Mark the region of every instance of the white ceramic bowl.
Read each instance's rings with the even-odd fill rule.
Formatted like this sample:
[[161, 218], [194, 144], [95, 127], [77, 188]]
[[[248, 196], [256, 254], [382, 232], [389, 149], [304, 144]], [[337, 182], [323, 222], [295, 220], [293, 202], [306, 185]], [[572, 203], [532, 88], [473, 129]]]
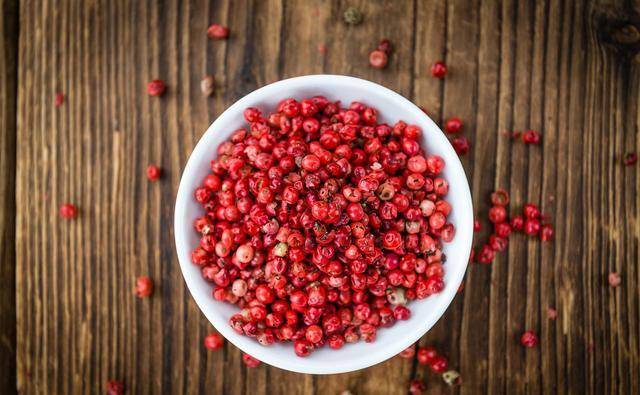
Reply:
[[[179, 187], [175, 209], [175, 238], [178, 257], [186, 283], [197, 304], [207, 318], [224, 337], [243, 351], [270, 365], [296, 372], [318, 374], [344, 373], [368, 367], [392, 357], [416, 341], [428, 331], [443, 314], [454, 297], [465, 273], [472, 243], [473, 219], [472, 201], [466, 176], [456, 153], [438, 126], [414, 104], [400, 95], [380, 85], [353, 77], [334, 75], [309, 75], [275, 82], [250, 93], [232, 105], [213, 122], [195, 147], [184, 170]], [[339, 100], [345, 105], [356, 99], [379, 110], [379, 120], [391, 124], [399, 120], [419, 125], [423, 132], [422, 144], [428, 154], [438, 154], [446, 161], [444, 175], [450, 186], [447, 198], [453, 208], [448, 220], [455, 225], [456, 233], [454, 240], [443, 248], [448, 258], [445, 265], [445, 288], [440, 294], [410, 303], [411, 315], [410, 320], [398, 322], [390, 328], [381, 328], [374, 344], [362, 342], [347, 344], [339, 351], [325, 347], [304, 358], [295, 356], [291, 343], [263, 347], [255, 340], [236, 333], [228, 323], [228, 318], [239, 310], [236, 306], [212, 299], [212, 285], [203, 279], [199, 268], [191, 262], [190, 253], [199, 243], [199, 238], [193, 227], [193, 220], [204, 213], [192, 195], [209, 171], [210, 160], [214, 157], [218, 144], [226, 140], [231, 133], [245, 124], [242, 111], [248, 107], [259, 107], [265, 112], [272, 111], [280, 100], [288, 97], [305, 98], [323, 94], [330, 100]]]

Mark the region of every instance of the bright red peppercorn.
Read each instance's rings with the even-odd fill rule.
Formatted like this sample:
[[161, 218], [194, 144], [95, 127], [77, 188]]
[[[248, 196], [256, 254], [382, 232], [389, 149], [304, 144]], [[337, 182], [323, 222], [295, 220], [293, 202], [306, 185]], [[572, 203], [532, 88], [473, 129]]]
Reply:
[[219, 349], [223, 346], [224, 342], [224, 338], [218, 333], [211, 333], [205, 337], [204, 342], [204, 346], [209, 350], [210, 350], [214, 351]]
[[242, 357], [243, 363], [247, 366], [251, 368], [254, 368], [258, 366], [261, 362], [257, 359], [249, 355], [250, 354], [243, 353]]
[[414, 379], [415, 380], [411, 380], [409, 387], [409, 393], [412, 395], [421, 395], [425, 389], [426, 388], [424, 383], [420, 380]]
[[145, 276], [141, 276], [137, 278], [136, 283], [135, 292], [138, 297], [142, 298], [150, 296], [153, 292], [153, 285], [152, 281], [149, 277]]
[[159, 79], [154, 79], [156, 80], [153, 80], [147, 84], [147, 93], [151, 96], [155, 97], [163, 95], [166, 89], [166, 87], [164, 81]]
[[552, 226], [548, 224], [546, 224], [541, 227], [540, 232], [540, 239], [543, 241], [548, 241], [552, 239], [554, 235], [554, 230]]
[[525, 217], [529, 219], [537, 219], [541, 217], [541, 214], [539, 209], [535, 204], [531, 203], [526, 203], [523, 209], [523, 210]]
[[524, 233], [530, 236], [537, 236], [540, 231], [541, 226], [539, 221], [535, 219], [527, 219], [524, 223]]
[[447, 119], [444, 126], [446, 132], [449, 133], [454, 134], [458, 133], [462, 130], [463, 124], [461, 119], [457, 117], [452, 117], [448, 119]]
[[436, 373], [441, 373], [445, 372], [448, 367], [448, 362], [445, 357], [438, 355], [431, 361], [429, 365], [432, 371]]
[[522, 135], [522, 141], [526, 144], [539, 144], [541, 139], [540, 137], [540, 133], [538, 131], [532, 130], [526, 130]]
[[507, 214], [506, 209], [502, 206], [494, 206], [490, 208], [489, 213], [489, 220], [493, 223], [495, 224], [505, 222], [507, 219]]
[[125, 387], [124, 382], [120, 381], [112, 380], [108, 380], [106, 383], [106, 389], [107, 395], [123, 395], [125, 392]]
[[149, 165], [146, 170], [147, 178], [151, 181], [155, 181], [159, 179], [161, 175], [161, 169], [154, 165]]
[[65, 100], [65, 96], [64, 93], [60, 92], [59, 92], [55, 94], [54, 103], [55, 107], [59, 107], [63, 104]]
[[383, 51], [386, 55], [391, 55], [391, 54], [393, 50], [393, 46], [390, 40], [385, 38], [380, 41], [377, 47], [378, 50]]
[[229, 34], [229, 28], [219, 24], [215, 23], [211, 25], [210, 25], [208, 29], [207, 30], [207, 34], [210, 39], [224, 39], [228, 38]]
[[476, 259], [478, 263], [487, 264], [491, 263], [493, 260], [495, 255], [493, 250], [490, 245], [486, 244], [481, 247]]
[[61, 204], [59, 211], [60, 216], [66, 219], [72, 219], [77, 217], [78, 211], [75, 205], [74, 205], [70, 203], [66, 203], [62, 205]]
[[510, 224], [512, 229], [516, 231], [520, 231], [523, 230], [524, 226], [524, 219], [520, 216], [515, 216], [511, 219]]
[[385, 68], [388, 62], [388, 55], [384, 51], [377, 49], [376, 49], [369, 54], [369, 64], [373, 67], [378, 69], [382, 69]]
[[431, 346], [422, 347], [418, 348], [417, 355], [417, 360], [419, 364], [426, 365], [430, 365], [434, 361], [438, 354], [435, 348]]
[[411, 359], [415, 356], [416, 350], [416, 346], [417, 345], [413, 344], [412, 345], [408, 347], [399, 353], [398, 356], [405, 359]]
[[442, 79], [446, 76], [447, 72], [447, 67], [445, 63], [441, 61], [436, 61], [431, 67], [431, 73], [433, 77], [437, 78]]
[[527, 331], [523, 332], [520, 338], [520, 343], [524, 346], [528, 348], [532, 348], [536, 346], [537, 345], [539, 341], [537, 335], [532, 331]]
[[474, 224], [473, 228], [474, 232], [480, 232], [482, 227], [481, 224], [480, 220], [476, 218], [475, 220], [474, 218]]
[[464, 155], [468, 153], [471, 147], [470, 148], [470, 143], [468, 139], [462, 135], [451, 140], [451, 143], [454, 149], [458, 155]]
[[504, 206], [508, 205], [510, 201], [508, 193], [503, 189], [498, 189], [492, 193], [491, 196], [491, 203], [494, 205], [500, 206]]

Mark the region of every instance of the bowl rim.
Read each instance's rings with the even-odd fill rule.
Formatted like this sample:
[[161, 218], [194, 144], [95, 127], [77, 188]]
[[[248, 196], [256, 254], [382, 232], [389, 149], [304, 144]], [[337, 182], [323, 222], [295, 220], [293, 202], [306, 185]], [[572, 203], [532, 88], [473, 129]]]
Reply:
[[[417, 117], [422, 117], [430, 129], [434, 129], [445, 144], [440, 144], [455, 160], [447, 160], [447, 169], [459, 174], [453, 178], [465, 180], [461, 182], [462, 192], [462, 204], [455, 209], [463, 211], [461, 224], [456, 224], [456, 241], [468, 256], [470, 252], [473, 234], [473, 208], [468, 179], [459, 158], [443, 132], [418, 106], [398, 93], [377, 83], [351, 76], [327, 74], [312, 74], [280, 80], [261, 87], [247, 94], [232, 104], [213, 121], [200, 138], [190, 154], [181, 176], [174, 207], [174, 235], [176, 250], [182, 274], [190, 294], [200, 310], [214, 327], [230, 342], [241, 350], [272, 366], [295, 372], [311, 374], [329, 374], [344, 373], [362, 369], [378, 364], [394, 356], [418, 340], [431, 329], [449, 307], [464, 277], [468, 264], [468, 260], [456, 270], [448, 280], [443, 291], [438, 296], [443, 299], [434, 306], [434, 313], [420, 323], [415, 323], [410, 332], [391, 346], [376, 351], [373, 347], [368, 357], [353, 361], [342, 361], [320, 368], [307, 366], [292, 352], [292, 358], [272, 358], [276, 353], [269, 353], [269, 348], [260, 345], [251, 338], [249, 343], [240, 337], [220, 315], [204, 307], [211, 302], [220, 303], [210, 297], [205, 300], [193, 291], [197, 281], [204, 281], [201, 276], [197, 278], [187, 273], [186, 268], [193, 265], [189, 257], [191, 249], [184, 231], [186, 218], [185, 214], [195, 185], [197, 168], [203, 154], [212, 150], [203, 143], [209, 134], [213, 133], [218, 126], [225, 123], [265, 94], [275, 93], [285, 84], [291, 89], [307, 87], [310, 82], [316, 85], [324, 81], [348, 85], [355, 84], [371, 90], [377, 90]], [[437, 154], [442, 155], [442, 149]]]

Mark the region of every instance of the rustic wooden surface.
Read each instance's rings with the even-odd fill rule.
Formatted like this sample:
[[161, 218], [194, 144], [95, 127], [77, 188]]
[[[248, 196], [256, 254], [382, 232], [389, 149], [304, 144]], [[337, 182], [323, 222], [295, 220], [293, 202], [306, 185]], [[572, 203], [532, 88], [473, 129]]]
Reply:
[[[17, 391], [48, 394], [101, 393], [108, 378], [125, 380], [128, 394], [192, 393], [265, 394], [338, 394], [347, 389], [357, 394], [403, 394], [413, 376], [426, 379], [429, 394], [450, 393], [640, 393], [639, 169], [620, 165], [622, 153], [640, 150], [640, 46], [630, 26], [640, 27], [640, 2], [619, 0], [595, 3], [569, 0], [343, 1], [72, 1], [3, 0], [0, 45], [0, 236], [2, 286], [0, 290], [0, 392], [7, 393]], [[464, 384], [451, 391], [424, 366], [396, 358], [363, 371], [333, 376], [300, 375], [265, 366], [250, 370], [242, 364], [240, 351], [229, 345], [221, 352], [208, 352], [201, 346], [204, 335], [212, 329], [187, 292], [175, 255], [172, 224], [173, 202], [182, 169], [199, 136], [224, 108], [255, 88], [286, 77], [314, 73], [350, 74], [384, 84], [425, 107], [435, 120], [455, 114], [465, 120], [465, 132], [474, 146], [464, 160], [478, 214], [487, 213], [487, 194], [496, 187], [509, 188], [514, 208], [528, 201], [539, 203], [556, 226], [556, 241], [545, 245], [515, 235], [507, 251], [490, 266], [470, 266], [463, 290], [437, 325], [420, 342], [437, 345], [462, 374]], [[397, 48], [386, 71], [369, 68], [366, 55], [383, 36], [391, 39]], [[539, 147], [524, 147], [498, 131], [540, 129], [544, 143]], [[137, 300], [132, 291], [137, 275], [151, 275], [157, 290], [151, 299]], [[214, 21], [231, 26], [229, 41], [209, 41], [204, 31]], [[364, 23], [355, 27], [342, 24], [341, 14], [349, 4], [364, 10]], [[70, 222], [59, 219], [56, 208], [67, 200], [80, 205], [80, 219]], [[168, 93], [160, 99], [145, 95], [146, 83], [155, 77], [168, 81]], [[541, 346], [525, 351], [516, 340], [525, 328], [540, 333]], [[214, 74], [218, 90], [210, 100], [201, 96], [198, 83], [204, 74]], [[437, 59], [445, 59], [451, 70], [444, 82], [431, 78], [427, 68]], [[144, 173], [148, 163], [161, 164], [166, 173], [159, 183], [147, 183]], [[620, 272], [623, 284], [615, 290], [606, 285], [608, 271]], [[64, 105], [55, 109], [52, 98], [58, 90], [68, 95]], [[557, 308], [558, 320], [547, 320], [547, 307]], [[19, 8], [19, 39], [13, 18]], [[17, 304], [13, 310], [14, 273]], [[13, 164], [17, 164], [14, 195]]]

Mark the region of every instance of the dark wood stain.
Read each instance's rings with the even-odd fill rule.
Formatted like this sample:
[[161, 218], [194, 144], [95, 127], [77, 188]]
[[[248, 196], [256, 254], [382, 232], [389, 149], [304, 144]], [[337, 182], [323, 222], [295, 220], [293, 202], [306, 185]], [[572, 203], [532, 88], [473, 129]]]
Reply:
[[[634, 1], [392, 0], [140, 1], [0, 0], [0, 195], [0, 393], [102, 393], [107, 379], [124, 380], [130, 394], [190, 393], [235, 394], [338, 394], [347, 389], [356, 394], [404, 394], [412, 377], [426, 379], [429, 394], [527, 393], [640, 394], [640, 247], [640, 173], [637, 167], [622, 167], [621, 158], [627, 151], [640, 151], [640, 45], [634, 32], [640, 30], [640, 6]], [[423, 365], [397, 358], [358, 372], [328, 376], [299, 375], [265, 365], [253, 370], [243, 366], [240, 351], [231, 345], [216, 353], [204, 351], [201, 340], [212, 328], [188, 294], [175, 256], [172, 230], [173, 203], [183, 166], [201, 134], [226, 107], [255, 88], [283, 78], [314, 73], [349, 74], [378, 82], [412, 99], [438, 121], [454, 115], [462, 118], [473, 149], [462, 161], [468, 175], [477, 215], [486, 216], [489, 192], [497, 188], [509, 189], [514, 211], [529, 201], [538, 203], [556, 226], [556, 241], [542, 244], [514, 234], [508, 250], [490, 266], [470, 265], [464, 287], [440, 321], [419, 343], [436, 345], [462, 374], [463, 384], [452, 391]], [[386, 70], [369, 68], [368, 52], [385, 36], [396, 46]], [[540, 129], [544, 140], [540, 147], [524, 147], [499, 131]], [[156, 281], [154, 297], [141, 301], [132, 294], [136, 276], [146, 274]], [[56, 209], [65, 200], [79, 204], [81, 216], [73, 222], [59, 220]], [[205, 29], [215, 21], [231, 26], [229, 41], [211, 41]], [[525, 351], [516, 340], [525, 328], [539, 332], [540, 347]], [[161, 99], [146, 96], [146, 83], [154, 78], [164, 78], [169, 88]], [[364, 11], [364, 22], [356, 27], [343, 24], [341, 15], [349, 5]], [[430, 77], [430, 65], [445, 59], [451, 72], [443, 82]], [[143, 173], [150, 162], [166, 169], [162, 181], [149, 184]], [[203, 98], [198, 83], [207, 74], [215, 76], [216, 94]], [[606, 285], [609, 271], [621, 273], [623, 285], [615, 290]], [[52, 98], [58, 90], [68, 95], [63, 107], [54, 108]], [[555, 321], [545, 317], [550, 306], [559, 312]], [[490, 234], [487, 223], [477, 238], [484, 241]]]

